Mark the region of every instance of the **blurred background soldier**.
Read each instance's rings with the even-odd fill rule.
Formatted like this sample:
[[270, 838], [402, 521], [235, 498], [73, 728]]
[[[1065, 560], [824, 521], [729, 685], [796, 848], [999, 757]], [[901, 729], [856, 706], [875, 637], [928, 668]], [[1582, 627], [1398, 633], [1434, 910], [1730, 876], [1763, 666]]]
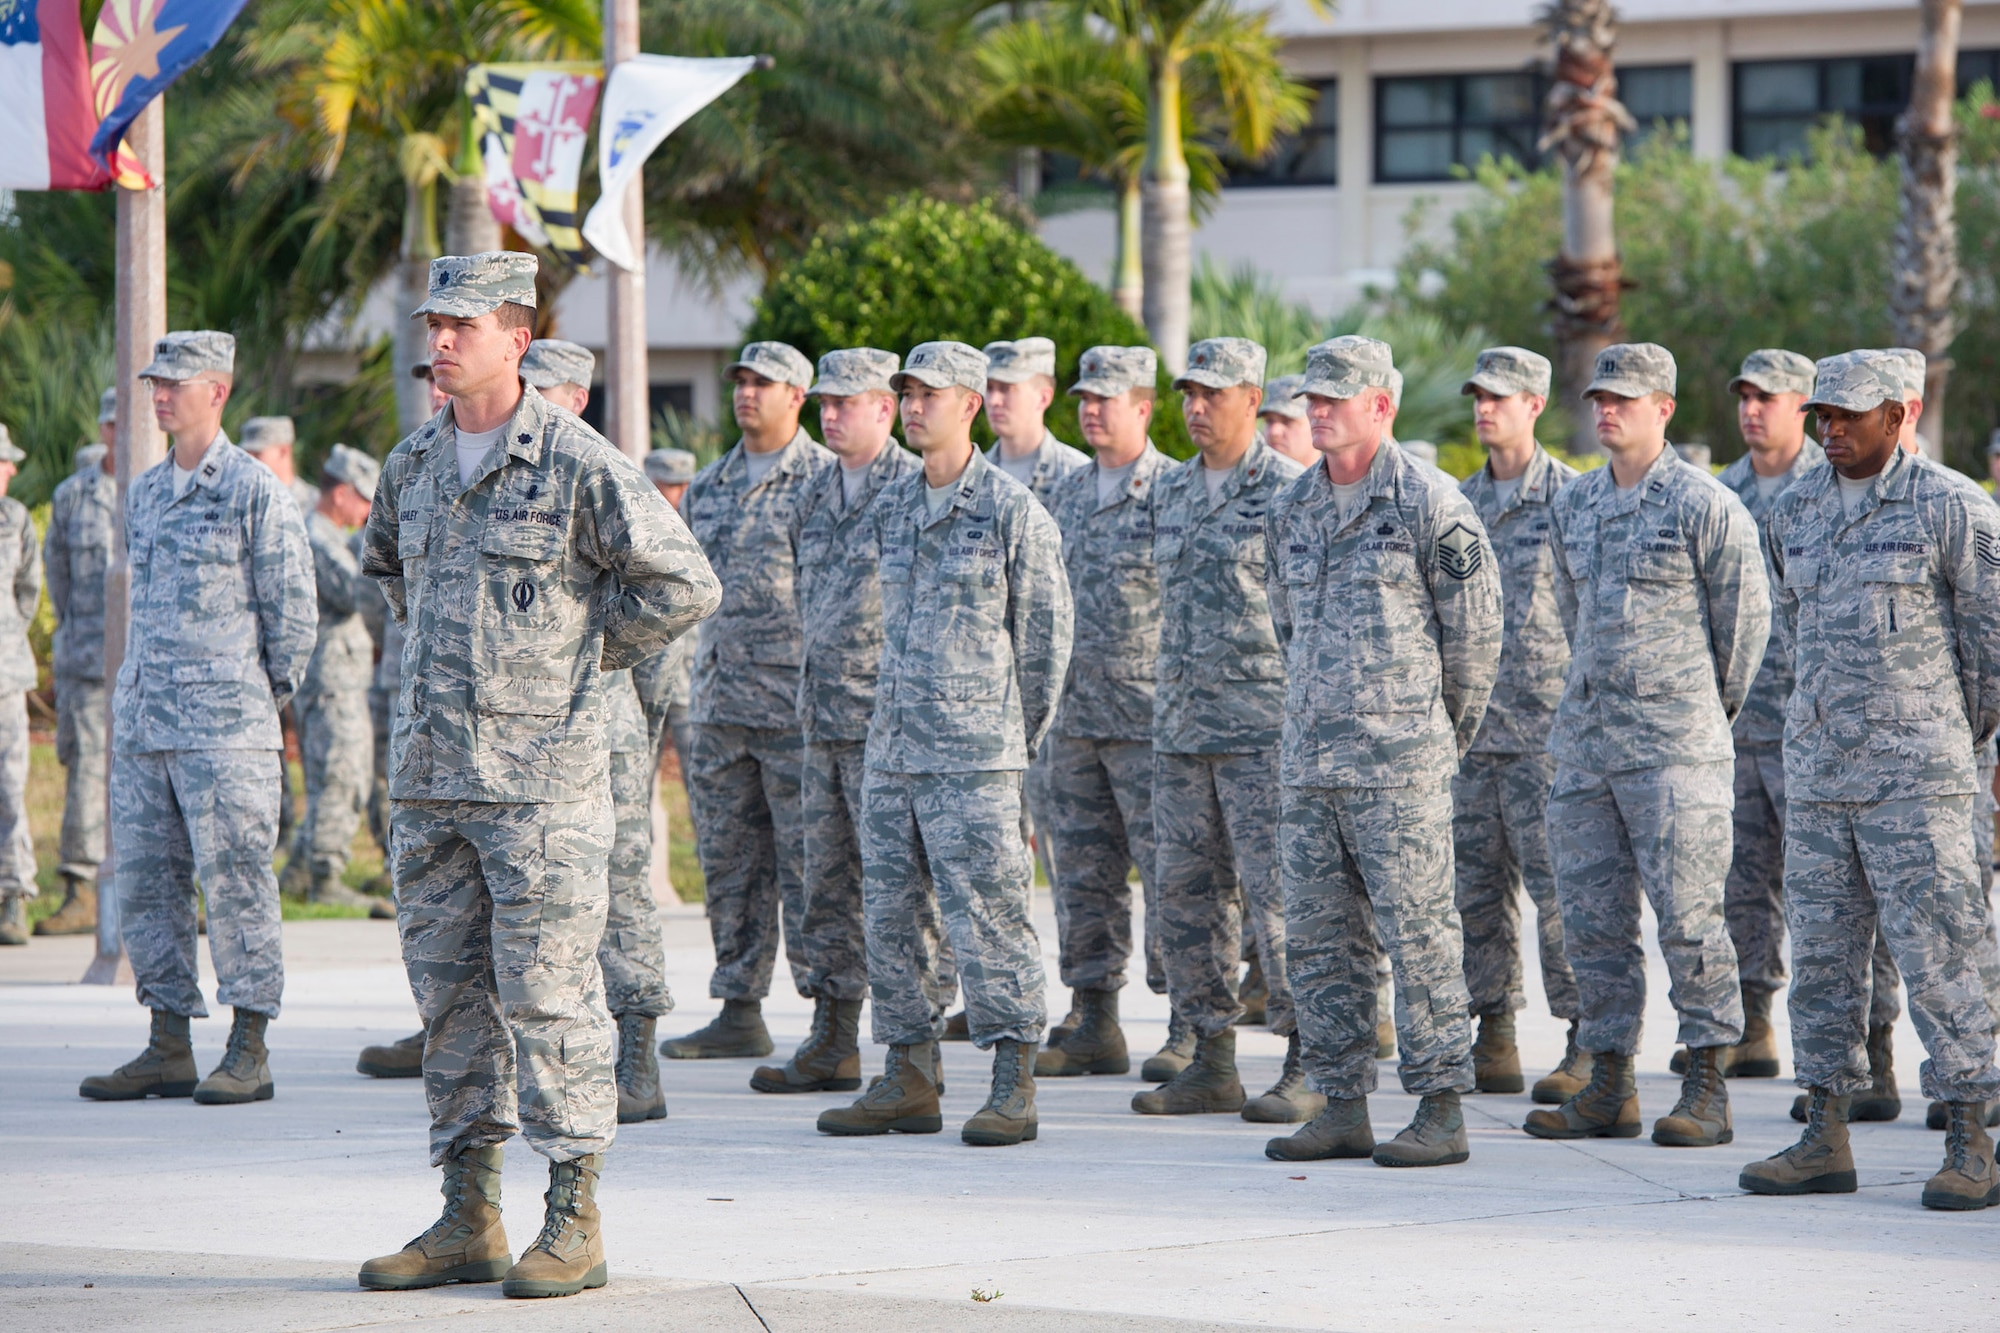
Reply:
[[29, 749], [26, 692], [36, 686], [37, 669], [26, 632], [39, 604], [42, 584], [42, 557], [38, 535], [26, 507], [5, 492], [26, 456], [0, 424], [0, 586], [8, 595], [0, 598], [0, 945], [27, 945], [26, 903], [37, 894], [34, 851], [26, 807]]
[[[652, 759], [648, 800], [651, 805], [666, 745], [672, 745], [684, 783], [690, 754], [688, 711], [691, 694], [693, 655], [698, 635], [687, 634], [633, 669], [646, 719]], [[644, 460], [644, 470], [656, 489], [677, 512], [682, 511], [684, 497], [697, 471], [697, 457], [686, 449], [653, 449]]]
[[[245, 1103], [274, 1095], [264, 1031], [279, 1011], [283, 982], [279, 894], [274, 872], [282, 739], [277, 716], [302, 681], [314, 641], [317, 612], [312, 560], [298, 507], [275, 477], [231, 444], [220, 425], [233, 377], [234, 338], [224, 332], [168, 333], [143, 371], [155, 417], [173, 441], [170, 455], [136, 479], [124, 504], [131, 579], [128, 647], [115, 688], [110, 820], [124, 942], [134, 971], [138, 1001], [152, 1011], [152, 1038], [145, 1052], [112, 1074], [84, 1079], [80, 1095], [104, 1101], [192, 1095], [201, 1103]], [[235, 1011], [227, 1049], [216, 1069], [196, 1086], [189, 1018], [207, 1015], [196, 964], [197, 886], [207, 906], [218, 999]]]
[[373, 457], [337, 443], [321, 468], [323, 485], [317, 504], [306, 516], [306, 532], [313, 556], [319, 612], [317, 639], [303, 684], [292, 704], [298, 724], [306, 797], [305, 815], [296, 829], [280, 888], [315, 903], [364, 908], [375, 918], [392, 919], [395, 911], [386, 900], [357, 893], [342, 881], [351, 845], [362, 820], [372, 775], [373, 730], [367, 711], [367, 692], [373, 669], [373, 643], [359, 609], [365, 581], [360, 571], [358, 529], [366, 522], [380, 470]]
[[1318, 462], [1320, 457], [1313, 446], [1305, 399], [1297, 392], [1304, 379], [1303, 375], [1287, 375], [1273, 378], [1265, 385], [1259, 408], [1259, 416], [1265, 441], [1273, 451], [1299, 465], [1301, 470]]
[[[295, 455], [295, 424], [289, 416], [250, 417], [242, 426], [240, 448], [275, 473], [297, 504], [302, 518], [316, 509], [319, 499], [319, 489], [302, 479], [297, 473]], [[289, 764], [280, 764], [279, 844], [289, 848], [293, 843], [298, 812], [293, 793]], [[295, 712], [289, 704], [281, 708], [280, 719], [288, 753], [300, 746]]]
[[[57, 624], [51, 649], [57, 714], [56, 751], [66, 773], [64, 809], [58, 849], [58, 874], [65, 888], [65, 901], [57, 912], [36, 924], [37, 935], [80, 934], [95, 931], [99, 867], [105, 856], [107, 694], [104, 679], [104, 577], [109, 564], [116, 488], [109, 445], [102, 442], [78, 450], [76, 471], [55, 488], [43, 551], [47, 588]], [[107, 388], [100, 403], [100, 435], [115, 434], [116, 390]]]

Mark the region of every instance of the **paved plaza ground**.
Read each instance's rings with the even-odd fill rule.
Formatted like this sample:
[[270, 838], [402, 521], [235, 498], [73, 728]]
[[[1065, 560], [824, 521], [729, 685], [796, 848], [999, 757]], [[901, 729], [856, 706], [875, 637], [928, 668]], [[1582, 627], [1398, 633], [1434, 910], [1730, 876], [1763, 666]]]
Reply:
[[[287, 925], [287, 1008], [271, 1034], [277, 1099], [246, 1107], [86, 1103], [74, 1095], [79, 1078], [120, 1064], [143, 1045], [145, 1024], [128, 988], [79, 988], [88, 942], [50, 939], [0, 953], [0, 1135], [7, 1153], [0, 1227], [0, 1326], [10, 1329], [311, 1330], [418, 1324], [442, 1329], [907, 1330], [1475, 1329], [1989, 1329], [2000, 1327], [2000, 1212], [1941, 1216], [1918, 1207], [1919, 1185], [1938, 1164], [1942, 1136], [1923, 1129], [1914, 1032], [1898, 1031], [1907, 1112], [1899, 1123], [1855, 1128], [1860, 1194], [1804, 1201], [1749, 1198], [1734, 1188], [1739, 1166], [1791, 1142], [1790, 1081], [1732, 1084], [1738, 1141], [1717, 1150], [1665, 1150], [1645, 1140], [1544, 1144], [1519, 1132], [1526, 1096], [1467, 1098], [1473, 1157], [1466, 1166], [1398, 1173], [1362, 1161], [1284, 1166], [1261, 1156], [1268, 1130], [1228, 1116], [1146, 1120], [1127, 1110], [1137, 1077], [1043, 1081], [1040, 1142], [996, 1151], [963, 1147], [954, 1131], [982, 1100], [988, 1058], [966, 1045], [948, 1046], [945, 1135], [832, 1141], [814, 1133], [813, 1118], [837, 1096], [762, 1097], [746, 1089], [751, 1062], [663, 1062], [671, 1118], [622, 1130], [602, 1185], [612, 1285], [563, 1302], [503, 1302], [495, 1286], [394, 1295], [359, 1292], [352, 1276], [362, 1258], [395, 1249], [435, 1216], [437, 1174], [426, 1167], [420, 1084], [366, 1080], [352, 1071], [357, 1047], [416, 1027], [390, 923], [318, 920]], [[698, 906], [667, 909], [669, 977], [682, 1008], [662, 1026], [673, 1034], [707, 1021], [708, 936]], [[1672, 1104], [1672, 1027], [1658, 955], [1639, 1090], [1649, 1120]], [[518, 1143], [508, 1149], [507, 1216], [517, 1250], [538, 1228], [544, 1166]], [[1167, 1004], [1139, 988], [1124, 992], [1135, 1053], [1163, 1039]], [[1283, 1044], [1261, 1029], [1241, 1036], [1244, 1082], [1258, 1092], [1276, 1076]], [[1531, 1006], [1521, 1033], [1531, 1078], [1559, 1057], [1562, 1029]], [[810, 1006], [787, 991], [766, 1006], [782, 1054], [805, 1033]], [[1372, 1112], [1379, 1137], [1399, 1129], [1414, 1108], [1388, 1065]], [[197, 1057], [206, 1072], [226, 1037], [227, 1014], [196, 1025]], [[1045, 947], [1055, 938], [1045, 893], [1037, 903]]]

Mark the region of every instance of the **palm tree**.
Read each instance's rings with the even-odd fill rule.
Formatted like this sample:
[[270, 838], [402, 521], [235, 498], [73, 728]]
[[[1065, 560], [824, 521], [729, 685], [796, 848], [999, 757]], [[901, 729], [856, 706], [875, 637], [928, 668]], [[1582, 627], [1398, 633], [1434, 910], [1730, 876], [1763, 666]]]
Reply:
[[[1229, 0], [1070, 0], [1070, 5], [1106, 25], [1114, 41], [1130, 44], [1144, 59], [1148, 82], [1146, 151], [1141, 172], [1144, 272], [1144, 321], [1163, 362], [1176, 373], [1185, 367], [1190, 316], [1192, 180], [1186, 134], [1186, 104], [1192, 94], [1213, 97], [1226, 121], [1228, 140], [1236, 151], [1252, 159], [1267, 155], [1280, 135], [1303, 126], [1310, 112], [1310, 90], [1288, 76], [1278, 58], [1279, 39], [1268, 30], [1268, 13], [1238, 11]], [[1319, 13], [1329, 12], [1330, 0], [1308, 0]]]
[[1928, 455], [1942, 459], [1945, 445], [1943, 413], [1949, 362], [1945, 355], [1955, 335], [1954, 300], [1959, 281], [1955, 203], [1959, 135], [1954, 115], [1961, 0], [1923, 0], [1920, 38], [1910, 104], [1897, 123], [1901, 184], [1901, 210], [1895, 232], [1890, 300], [1893, 335], [1898, 345], [1923, 351], [1928, 361], [1923, 437]]

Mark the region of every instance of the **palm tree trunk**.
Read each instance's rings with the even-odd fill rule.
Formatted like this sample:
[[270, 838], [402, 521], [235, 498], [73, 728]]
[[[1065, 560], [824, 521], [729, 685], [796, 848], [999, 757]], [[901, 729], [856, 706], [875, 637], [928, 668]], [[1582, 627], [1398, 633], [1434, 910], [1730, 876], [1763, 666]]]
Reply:
[[1189, 172], [1183, 149], [1181, 68], [1177, 60], [1162, 55], [1153, 73], [1149, 110], [1148, 149], [1142, 176], [1144, 289], [1142, 305], [1146, 327], [1162, 362], [1176, 376], [1185, 368], [1190, 326], [1191, 230]]
[[[403, 165], [405, 176], [405, 214], [398, 267], [400, 316], [406, 316], [423, 302], [427, 288], [429, 262], [439, 254], [436, 227], [436, 170], [427, 163], [412, 161], [407, 151]], [[395, 380], [398, 425], [403, 436], [418, 430], [431, 414], [426, 383], [411, 376], [411, 368], [428, 361], [425, 326], [419, 320], [404, 317], [397, 327], [392, 370]]]
[[1961, 12], [1961, 0], [1923, 0], [1920, 37], [1911, 100], [1897, 126], [1901, 175], [1901, 209], [1894, 236], [1890, 301], [1893, 335], [1898, 345], [1923, 351], [1928, 363], [1920, 434], [1927, 456], [1943, 459], [1945, 394], [1951, 363], [1946, 355], [1955, 333], [1953, 302], [1959, 279], [1955, 214], [1955, 191], [1958, 148], [1954, 111]]
[[450, 207], [447, 226], [446, 252], [453, 255], [468, 255], [501, 249], [500, 226], [486, 203], [481, 150], [469, 104], [460, 96], [461, 125], [455, 173], [450, 190]]
[[1119, 182], [1116, 237], [1114, 256], [1114, 298], [1118, 306], [1136, 321], [1144, 318], [1143, 298], [1145, 283], [1143, 264], [1143, 219], [1141, 183], [1137, 175], [1129, 175]]
[[[1556, 52], [1555, 70], [1546, 105], [1546, 127], [1539, 148], [1557, 152], [1563, 161], [1563, 236], [1561, 252], [1551, 265], [1553, 328], [1557, 345], [1558, 382], [1564, 402], [1572, 403], [1590, 379], [1597, 353], [1624, 338], [1619, 298], [1625, 285], [1614, 229], [1614, 186], [1621, 132], [1632, 127], [1632, 118], [1617, 100], [1614, 68], [1615, 18], [1609, 0], [1552, 0], [1540, 14]], [[1575, 451], [1593, 453], [1599, 450], [1589, 415], [1578, 411], [1571, 443]]]

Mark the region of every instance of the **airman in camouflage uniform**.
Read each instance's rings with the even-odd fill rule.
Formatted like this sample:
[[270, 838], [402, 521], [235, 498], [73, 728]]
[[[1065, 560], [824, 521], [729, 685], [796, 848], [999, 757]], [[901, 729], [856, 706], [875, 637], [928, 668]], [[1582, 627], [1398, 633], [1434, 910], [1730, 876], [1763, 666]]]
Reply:
[[[317, 606], [311, 558], [298, 509], [272, 474], [231, 444], [219, 425], [233, 373], [234, 339], [223, 332], [168, 333], [141, 374], [174, 444], [170, 456], [135, 479], [124, 505], [131, 576], [128, 645], [114, 690], [110, 812], [123, 941], [134, 971], [138, 1000], [153, 1012], [153, 1039], [146, 1052], [111, 1075], [85, 1079], [80, 1094], [99, 1100], [192, 1095], [202, 1102], [240, 1103], [272, 1097], [264, 1028], [279, 1012], [283, 981], [279, 898], [273, 869], [281, 738], [277, 714], [299, 686], [313, 646]], [[207, 1015], [196, 968], [197, 885], [206, 904], [219, 1001], [235, 1009], [227, 1053], [208, 1078], [195, 1085], [188, 1019]]]
[[[1280, 494], [1267, 517], [1267, 582], [1274, 628], [1285, 649], [1288, 689], [1281, 753], [1280, 874], [1286, 908], [1288, 962], [1306, 1068], [1329, 1104], [1292, 1138], [1271, 1140], [1266, 1153], [1281, 1160], [1367, 1155], [1387, 1166], [1423, 1166], [1464, 1161], [1468, 1150], [1458, 1097], [1474, 1087], [1460, 919], [1453, 903], [1450, 777], [1479, 729], [1497, 673], [1503, 626], [1501, 588], [1490, 543], [1472, 506], [1445, 476], [1384, 445], [1393, 368], [1388, 345], [1349, 335], [1312, 348], [1305, 382], [1316, 445], [1327, 458]], [[1422, 1098], [1416, 1117], [1392, 1142], [1375, 1147], [1365, 1101], [1375, 1085], [1377, 931], [1392, 960], [1403, 1087]]]
[[1742, 1036], [1742, 1003], [1721, 900], [1731, 847], [1731, 727], [1763, 659], [1769, 628], [1769, 600], [1754, 522], [1733, 493], [1678, 456], [1664, 439], [1677, 381], [1672, 355], [1655, 344], [1619, 344], [1600, 352], [1586, 393], [1612, 463], [1563, 487], [1553, 507], [1557, 588], [1570, 632], [1572, 662], [1548, 747], [1558, 766], [1547, 819], [1568, 954], [1582, 998], [1579, 1045], [1594, 1056], [1591, 1081], [1556, 1110], [1531, 1112], [1524, 1127], [1539, 1138], [1634, 1137], [1641, 1129], [1631, 1063], [1639, 1041], [1646, 985], [1639, 916], [1642, 892], [1654, 908], [1683, 1040], [1691, 1052], [1679, 1102], [1653, 1129], [1654, 1142], [1672, 1146], [1713, 1146], [1734, 1136], [1718, 1056]]
[[1132, 943], [1130, 875], [1136, 866], [1146, 906], [1144, 946], [1146, 982], [1157, 994], [1166, 991], [1154, 887], [1151, 720], [1159, 630], [1160, 586], [1152, 559], [1155, 481], [1171, 464], [1147, 439], [1158, 363], [1151, 348], [1102, 346], [1085, 351], [1071, 395], [1078, 397], [1086, 437], [1097, 451], [1091, 465], [1070, 471], [1053, 488], [1047, 505], [1059, 528], [1075, 614], [1074, 644], [1068, 676], [1046, 747], [1051, 847], [1062, 981], [1072, 989], [1075, 1025], [1038, 1055], [1037, 1076], [1126, 1073], [1130, 1062], [1117, 1011]]
[[[860, 1088], [859, 1020], [868, 985], [860, 837], [865, 744], [883, 644], [882, 601], [877, 569], [880, 550], [873, 506], [890, 484], [922, 469], [919, 461], [890, 437], [896, 403], [891, 381], [900, 364], [896, 354], [869, 347], [831, 351], [821, 358], [810, 394], [821, 399], [821, 431], [837, 458], [821, 468], [803, 493], [793, 522], [798, 568], [797, 598], [804, 637], [797, 712], [805, 741], [802, 787], [805, 903], [803, 939], [815, 1009], [811, 1032], [786, 1066], [759, 1068], [751, 1079], [753, 1089], [776, 1093]], [[929, 940], [919, 954], [926, 984], [941, 1008], [948, 996], [936, 992], [937, 925], [934, 916], [925, 921]]]
[[[1724, 1056], [1724, 1072], [1731, 1077], [1777, 1077], [1779, 1069], [1770, 1013], [1774, 994], [1784, 986], [1783, 834], [1786, 809], [1782, 751], [1785, 703], [1792, 686], [1789, 649], [1774, 631], [1746, 701], [1733, 723], [1734, 759], [1733, 853], [1724, 893], [1725, 918], [1738, 959], [1745, 1014], [1744, 1039]], [[1729, 390], [1739, 397], [1739, 418], [1750, 451], [1719, 474], [1721, 483], [1736, 493], [1760, 528], [1784, 488], [1824, 459], [1816, 443], [1805, 437], [1801, 413], [1813, 381], [1813, 362], [1794, 352], [1762, 348], [1746, 357]]]
[[797, 425], [798, 411], [813, 375], [813, 363], [785, 343], [750, 343], [725, 372], [735, 383], [734, 404], [745, 439], [698, 474], [683, 501], [689, 524], [725, 588], [721, 610], [700, 630], [693, 671], [691, 753], [684, 771], [706, 885], [707, 910], [716, 956], [709, 992], [725, 1004], [710, 1025], [659, 1048], [671, 1058], [762, 1057], [774, 1049], [761, 1014], [782, 934], [793, 983], [804, 995], [810, 973], [803, 946], [801, 784], [802, 738], [796, 714], [801, 644], [792, 525], [801, 499], [815, 474], [834, 456]]
[[[646, 716], [653, 757], [653, 784], [668, 744], [673, 745], [683, 776], [692, 750], [687, 713], [691, 697], [693, 651], [698, 635], [687, 635], [633, 670]], [[683, 499], [698, 470], [695, 454], [681, 449], [652, 450], [644, 461], [645, 472], [657, 489], [680, 513]]]
[[1304, 379], [1301, 374], [1274, 377], [1264, 387], [1259, 413], [1266, 442], [1273, 451], [1304, 469], [1317, 464], [1319, 456], [1312, 443], [1306, 400], [1297, 392]]
[[1795, 480], [1766, 519], [1766, 544], [1796, 682], [1787, 706], [1784, 756], [1788, 794], [1784, 888], [1794, 973], [1789, 999], [1796, 1079], [1810, 1090], [1806, 1131], [1798, 1144], [1743, 1171], [1742, 1187], [1760, 1193], [1851, 1192], [1857, 1187], [1842, 1104], [1872, 1083], [1866, 1053], [1868, 956], [1878, 927], [1910, 985], [1910, 1007], [1929, 1056], [1920, 1073], [1925, 1093], [1947, 1104], [1948, 1138], [1943, 1168], [1925, 1185], [1924, 1206], [1957, 1210], [1994, 1206], [2000, 1190], [1979, 1104], [2000, 1097], [1992, 1016], [1978, 973], [1980, 877], [1971, 853], [1976, 751], [2000, 726], [2000, 518], [1987, 501], [1974, 502], [1933, 463], [1895, 448], [1906, 410], [1894, 362], [1881, 352], [1855, 352], [1819, 361], [1812, 398], [1828, 463]]
[[[287, 416], [251, 417], [243, 423], [239, 447], [278, 476], [298, 506], [302, 517], [314, 511], [319, 501], [319, 489], [297, 475], [295, 457], [295, 423]], [[288, 848], [293, 844], [298, 814], [291, 787], [289, 768], [281, 764], [279, 776], [280, 787], [279, 844]], [[288, 704], [279, 714], [288, 749], [299, 742], [295, 712]]]
[[[404, 959], [427, 1035], [424, 1068], [433, 1162], [447, 1169], [445, 1215], [405, 1249], [364, 1265], [363, 1286], [414, 1287], [462, 1277], [464, 1236], [482, 1234], [473, 1281], [505, 1276], [507, 1295], [560, 1295], [605, 1281], [595, 1185], [618, 1120], [611, 1021], [598, 954], [609, 909], [608, 864], [614, 840], [604, 677], [658, 651], [717, 606], [719, 585], [685, 528], [634, 466], [600, 436], [517, 378], [535, 298], [533, 256], [492, 252], [433, 261], [426, 315], [434, 376], [453, 401], [388, 456], [365, 534], [363, 571], [378, 579], [407, 634], [392, 759], [392, 852]], [[497, 1216], [467, 1216], [498, 1201], [499, 1145], [518, 1131], [551, 1162], [546, 1221], [538, 1239], [510, 1270]], [[502, 421], [484, 453], [460, 452], [460, 418], [476, 412]]]
[[818, 1127], [829, 1133], [937, 1132], [942, 1126], [933, 1035], [942, 1010], [925, 985], [925, 918], [935, 900], [963, 981], [972, 1040], [996, 1051], [989, 1100], [961, 1129], [966, 1142], [981, 1145], [1015, 1144], [1036, 1136], [1033, 1062], [1045, 1021], [1043, 968], [1030, 913], [1031, 866], [1020, 832], [1021, 773], [1051, 723], [1070, 656], [1072, 607], [1055, 524], [1029, 493], [974, 450], [969, 432], [987, 382], [987, 357], [963, 343], [933, 342], [913, 348], [895, 379], [905, 436], [925, 456], [925, 469], [892, 482], [875, 502], [885, 638], [876, 701], [866, 744], [861, 843], [865, 923], [875, 1039], [890, 1047], [886, 1073], [851, 1107], [823, 1114]]
[[0, 582], [12, 595], [0, 600], [0, 945], [26, 945], [29, 936], [25, 918], [27, 900], [37, 895], [34, 852], [26, 808], [29, 749], [26, 692], [36, 684], [37, 670], [26, 632], [40, 600], [43, 560], [33, 521], [24, 505], [5, 494], [6, 486], [26, 456], [0, 424]]
[[[1316, 1115], [1324, 1101], [1305, 1087], [1286, 965], [1286, 929], [1277, 862], [1279, 804], [1278, 749], [1286, 676], [1265, 587], [1265, 518], [1274, 498], [1304, 470], [1256, 437], [1254, 424], [1265, 360], [1264, 348], [1246, 339], [1224, 337], [1195, 344], [1187, 371], [1176, 381], [1200, 456], [1168, 470], [1156, 484], [1153, 559], [1161, 583], [1161, 630], [1152, 725], [1159, 931], [1175, 1019], [1196, 1037], [1185, 1057], [1191, 1070], [1134, 1107], [1240, 1109], [1247, 1120], [1283, 1123]], [[1267, 1021], [1288, 1043], [1287, 1065], [1277, 1087], [1247, 1105], [1234, 1067], [1232, 1026], [1244, 1009], [1236, 971], [1246, 933], [1263, 961]]]
[[1569, 1024], [1567, 1050], [1558, 1068], [1535, 1085], [1535, 1100], [1559, 1103], [1579, 1089], [1589, 1070], [1575, 1043], [1579, 1012], [1576, 982], [1566, 957], [1544, 818], [1556, 765], [1546, 746], [1571, 655], [1555, 589], [1551, 506], [1578, 473], [1540, 447], [1533, 430], [1550, 391], [1551, 364], [1532, 350], [1504, 346], [1483, 350], [1461, 392], [1476, 397], [1475, 426], [1490, 459], [1460, 486], [1485, 526], [1498, 561], [1505, 620], [1499, 674], [1485, 719], [1452, 784], [1456, 902], [1464, 927], [1466, 979], [1479, 1029], [1472, 1051], [1478, 1091], [1517, 1094], [1524, 1086], [1513, 1016], [1525, 1005], [1519, 896], [1524, 887], [1535, 908], [1541, 976], [1550, 1013]]
[[292, 710], [299, 726], [307, 805], [291, 845], [281, 889], [304, 894], [309, 901], [367, 908], [373, 916], [394, 917], [388, 902], [357, 893], [341, 882], [352, 842], [363, 816], [371, 782], [373, 731], [366, 709], [375, 648], [361, 613], [363, 596], [358, 533], [346, 524], [364, 522], [380, 471], [373, 458], [345, 445], [336, 445], [321, 470], [326, 487], [321, 503], [306, 515], [306, 531], [314, 562], [319, 614], [314, 651]]
[[[108, 695], [104, 679], [105, 574], [108, 567], [116, 497], [116, 481], [106, 468], [109, 448], [101, 442], [78, 450], [75, 472], [55, 488], [43, 550], [46, 585], [57, 623], [51, 649], [57, 717], [56, 750], [66, 776], [57, 870], [66, 890], [64, 905], [36, 925], [37, 935], [82, 934], [96, 930], [98, 873], [105, 854]], [[100, 409], [100, 430], [107, 435], [115, 425], [116, 391], [112, 389]]]

